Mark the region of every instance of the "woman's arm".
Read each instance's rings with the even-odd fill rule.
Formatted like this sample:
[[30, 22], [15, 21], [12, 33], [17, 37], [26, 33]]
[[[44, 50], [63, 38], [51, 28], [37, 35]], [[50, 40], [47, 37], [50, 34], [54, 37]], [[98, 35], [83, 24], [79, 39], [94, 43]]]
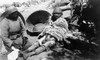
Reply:
[[13, 42], [12, 40], [8, 38], [9, 34], [9, 29], [8, 20], [3, 20], [0, 24], [0, 38], [2, 39], [6, 46], [11, 47]]

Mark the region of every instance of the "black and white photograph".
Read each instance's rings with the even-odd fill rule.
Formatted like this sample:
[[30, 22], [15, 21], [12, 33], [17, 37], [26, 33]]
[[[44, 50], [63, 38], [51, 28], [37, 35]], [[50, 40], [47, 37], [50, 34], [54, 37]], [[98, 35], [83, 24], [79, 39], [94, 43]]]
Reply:
[[100, 60], [100, 0], [0, 0], [0, 60]]

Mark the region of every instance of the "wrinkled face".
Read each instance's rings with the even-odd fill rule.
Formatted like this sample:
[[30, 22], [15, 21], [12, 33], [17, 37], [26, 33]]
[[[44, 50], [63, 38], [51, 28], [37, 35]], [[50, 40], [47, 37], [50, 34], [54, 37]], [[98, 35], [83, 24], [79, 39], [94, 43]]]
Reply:
[[16, 11], [10, 14], [9, 15], [7, 18], [12, 20], [15, 21], [17, 20], [18, 16], [18, 12]]
[[18, 12], [16, 10], [13, 14], [12, 12], [12, 16], [16, 18], [18, 17]]
[[53, 13], [53, 16], [57, 19], [62, 16], [62, 13]]

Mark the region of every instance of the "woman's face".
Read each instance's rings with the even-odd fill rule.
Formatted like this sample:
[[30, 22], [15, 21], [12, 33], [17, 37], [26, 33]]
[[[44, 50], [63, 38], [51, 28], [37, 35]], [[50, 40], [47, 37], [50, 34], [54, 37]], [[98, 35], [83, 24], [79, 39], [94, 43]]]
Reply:
[[12, 16], [16, 18], [18, 17], [18, 12], [16, 10], [13, 14], [12, 12]]
[[14, 21], [16, 21], [18, 17], [18, 12], [16, 11], [12, 13], [11, 13], [8, 18], [9, 18]]
[[52, 15], [56, 18], [58, 18], [62, 16], [62, 13], [55, 13]]

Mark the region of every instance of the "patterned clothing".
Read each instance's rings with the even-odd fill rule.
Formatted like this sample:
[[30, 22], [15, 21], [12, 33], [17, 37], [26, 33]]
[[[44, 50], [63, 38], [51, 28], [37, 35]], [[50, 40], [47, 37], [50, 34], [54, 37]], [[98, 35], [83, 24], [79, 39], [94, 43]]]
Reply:
[[64, 18], [60, 18], [55, 21], [56, 22], [51, 22], [51, 25], [45, 27], [44, 32], [43, 30], [43, 34], [48, 33], [46, 34], [50, 34], [50, 35], [55, 37], [58, 41], [63, 40], [65, 38], [65, 34], [68, 33], [69, 33], [68, 24], [68, 23]]

